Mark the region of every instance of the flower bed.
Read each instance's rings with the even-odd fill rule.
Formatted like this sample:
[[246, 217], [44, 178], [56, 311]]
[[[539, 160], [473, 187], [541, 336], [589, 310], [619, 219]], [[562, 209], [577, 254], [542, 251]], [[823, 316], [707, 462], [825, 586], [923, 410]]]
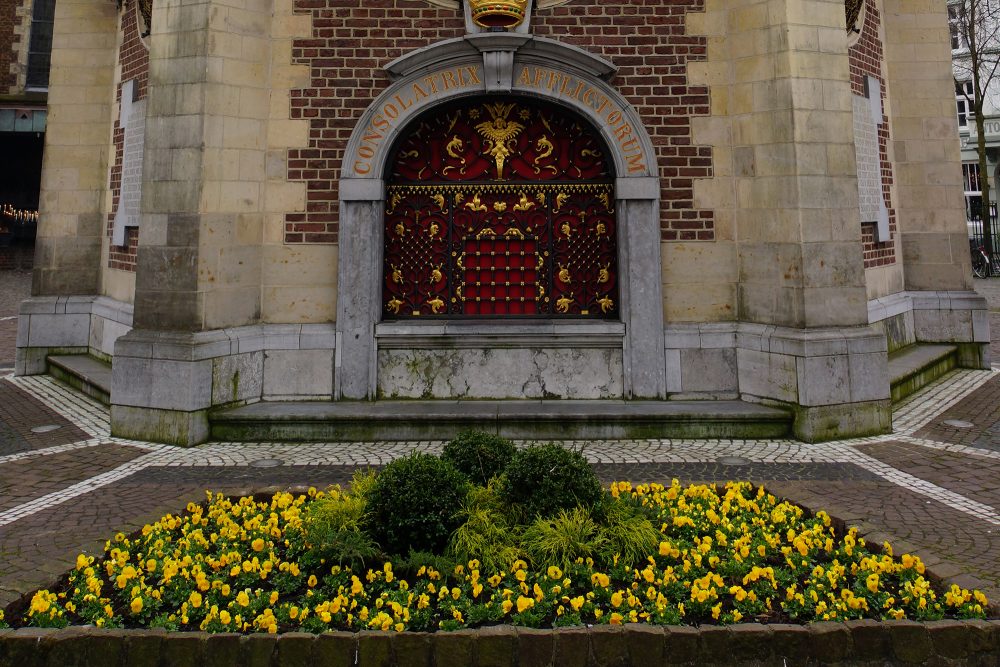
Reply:
[[[7, 620], [18, 626], [62, 627], [72, 623], [111, 627], [156, 627], [214, 632], [261, 632], [349, 630], [445, 630], [501, 624], [537, 627], [635, 623], [658, 624], [728, 624], [748, 621], [805, 623], [817, 620], [983, 618], [987, 602], [982, 593], [953, 586], [941, 595], [933, 590], [919, 557], [894, 555], [888, 544], [874, 554], [853, 528], [838, 536], [830, 517], [820, 511], [814, 516], [743, 481], [723, 487], [614, 483], [604, 497], [606, 517], [622, 506], [657, 526], [656, 544], [639, 558], [607, 557], [599, 539], [578, 543], [596, 545], [593, 555], [551, 564], [517, 551], [515, 538], [510, 566], [490, 570], [474, 558], [444, 568], [442, 558], [414, 554], [355, 569], [316, 556], [325, 552], [308, 539], [318, 502], [334, 507], [361, 506], [367, 479], [352, 496], [336, 488], [302, 494], [278, 493], [268, 500], [232, 499], [209, 493], [205, 505], [190, 504], [181, 516], [168, 515], [131, 536], [115, 535], [100, 558], [81, 554], [62, 587], [36, 592], [23, 616]], [[490, 487], [471, 487], [488, 494]]]

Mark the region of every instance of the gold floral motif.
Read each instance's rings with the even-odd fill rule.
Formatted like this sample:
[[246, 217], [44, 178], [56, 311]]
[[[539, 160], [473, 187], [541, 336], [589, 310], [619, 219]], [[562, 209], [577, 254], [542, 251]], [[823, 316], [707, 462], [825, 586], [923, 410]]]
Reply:
[[602, 313], [606, 313], [610, 310], [614, 308], [614, 304], [612, 298], [611, 300], [607, 295], [597, 300], [597, 302], [601, 307]]
[[403, 302], [398, 299], [394, 297], [386, 304], [387, 310], [393, 313], [398, 315]]
[[493, 205], [493, 209], [498, 212], [502, 212], [506, 210], [507, 206], [506, 202], [496, 201]]
[[436, 222], [432, 222], [429, 226], [429, 230], [428, 230], [430, 238], [436, 238], [440, 229], [440, 225]]
[[434, 195], [433, 194], [432, 199], [435, 203], [440, 209], [442, 211], [444, 211], [446, 206], [445, 202], [445, 198], [442, 193], [438, 193]]
[[610, 278], [609, 272], [610, 264], [600, 268], [597, 281], [601, 284], [608, 282]]
[[481, 202], [480, 193], [477, 192], [471, 201], [465, 204], [465, 207], [473, 211], [481, 212], [485, 212], [489, 209]]
[[429, 282], [433, 285], [439, 282], [443, 279], [443, 275], [442, 271], [443, 265], [440, 264], [436, 266], [432, 266]]
[[570, 307], [574, 301], [573, 294], [572, 292], [569, 297], [565, 296], [560, 297], [556, 302], [556, 311], [563, 314], [568, 313]]
[[558, 273], [558, 278], [562, 283], [566, 284], [570, 284], [572, 281], [568, 265], [560, 265]]
[[562, 192], [557, 193], [555, 201], [556, 205], [554, 211], [557, 212], [561, 209], [564, 204], [569, 197], [568, 193]]
[[528, 200], [527, 193], [522, 191], [520, 194], [520, 199], [518, 203], [513, 206], [513, 211], [527, 211], [534, 207], [534, 203], [533, 203]]
[[515, 238], [524, 239], [524, 234], [518, 229], [512, 227], [505, 232], [504, 235], [505, 238]]
[[599, 221], [596, 225], [595, 230], [595, 234], [598, 236], [602, 236], [606, 234], [606, 226], [603, 222]]
[[495, 232], [492, 228], [486, 227], [476, 234], [476, 238], [479, 239], [483, 238], [485, 236], [496, 236]]
[[397, 235], [397, 236], [401, 237], [405, 236], [406, 230], [405, 226], [400, 222], [395, 225], [394, 229]]
[[401, 270], [397, 266], [393, 265], [391, 267], [392, 271], [391, 276], [392, 282], [396, 284], [403, 284], [403, 278]]
[[571, 227], [568, 222], [563, 222], [560, 227], [561, 233], [567, 238], [571, 238], [572, 234]]

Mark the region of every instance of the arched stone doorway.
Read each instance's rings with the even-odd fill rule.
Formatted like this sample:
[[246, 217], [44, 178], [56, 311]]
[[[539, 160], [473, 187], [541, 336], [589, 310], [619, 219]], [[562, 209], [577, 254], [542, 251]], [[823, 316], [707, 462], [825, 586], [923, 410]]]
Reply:
[[[443, 42], [400, 58], [385, 68], [397, 80], [364, 112], [346, 148], [340, 185], [340, 229], [335, 397], [339, 399], [406, 398], [660, 398], [666, 393], [659, 227], [659, 182], [651, 143], [635, 111], [604, 79], [613, 75], [615, 66], [580, 49], [542, 38], [507, 34], [480, 34]], [[617, 246], [610, 251], [617, 258], [616, 296], [595, 293], [589, 307], [557, 314], [575, 318], [515, 319], [496, 312], [473, 318], [436, 318], [425, 297], [416, 316], [393, 318], [383, 288], [392, 278], [392, 261], [386, 264], [387, 234], [395, 233], [395, 224], [388, 229], [386, 215], [393, 205], [388, 180], [396, 148], [422, 113], [440, 114], [455, 105], [468, 107], [471, 99], [481, 106], [512, 100], [560, 111], [590, 127], [595, 139], [606, 151], [609, 223], [618, 226]], [[478, 206], [513, 205], [481, 193]], [[605, 296], [614, 304], [598, 316], [591, 315]], [[482, 160], [496, 168], [496, 155]]]

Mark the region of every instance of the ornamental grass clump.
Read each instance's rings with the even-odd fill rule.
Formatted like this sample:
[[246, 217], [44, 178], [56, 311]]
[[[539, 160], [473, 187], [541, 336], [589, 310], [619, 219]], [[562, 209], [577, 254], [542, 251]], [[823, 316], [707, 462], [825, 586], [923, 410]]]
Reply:
[[[167, 515], [133, 535], [116, 534], [99, 557], [81, 554], [61, 587], [38, 591], [22, 605], [8, 608], [6, 618], [14, 626], [63, 627], [70, 623], [112, 627], [152, 627], [213, 632], [262, 632], [351, 630], [447, 630], [503, 623], [531, 627], [635, 623], [654, 624], [807, 623], [819, 620], [984, 618], [988, 600], [981, 592], [962, 588], [934, 589], [920, 559], [907, 553], [897, 557], [888, 544], [872, 550], [854, 528], [838, 532], [825, 512], [813, 515], [746, 482], [712, 485], [614, 483], [598, 504], [563, 510], [541, 520], [517, 510], [498, 512], [498, 494], [475, 486], [456, 512], [468, 520], [476, 512], [502, 519], [497, 540], [512, 562], [457, 558], [460, 529], [450, 532], [449, 552], [381, 554], [362, 567], [345, 567], [335, 560], [311, 557], [310, 521], [336, 531], [357, 529], [357, 497], [372, 505], [384, 472], [369, 489], [346, 494], [338, 488], [298, 495], [279, 493], [267, 500], [209, 495], [207, 504], [190, 504], [182, 515]], [[655, 543], [627, 543], [625, 525], [644, 533], [643, 518], [656, 530]], [[418, 469], [423, 480], [432, 467], [414, 456], [397, 470]], [[618, 538], [608, 527], [618, 524]]]

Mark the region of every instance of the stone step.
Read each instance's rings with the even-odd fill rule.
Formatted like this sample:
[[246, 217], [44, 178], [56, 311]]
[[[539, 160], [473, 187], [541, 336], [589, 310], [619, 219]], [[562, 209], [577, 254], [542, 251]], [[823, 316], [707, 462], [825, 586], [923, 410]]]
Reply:
[[739, 438], [773, 438], [790, 436], [793, 417], [789, 412], [756, 404], [737, 401], [512, 400], [508, 401], [470, 400], [408, 401], [340, 402], [321, 401], [307, 402], [268, 401], [213, 412], [210, 416], [211, 438], [229, 441], [391, 441], [451, 439], [464, 429], [475, 428], [517, 439]]
[[57, 379], [81, 391], [85, 394], [106, 405], [110, 405], [110, 397], [112, 377], [112, 368], [110, 364], [90, 356], [82, 355], [51, 355], [47, 357], [48, 374]]
[[944, 375], [958, 366], [958, 347], [954, 345], [940, 344], [913, 344], [891, 353], [888, 360], [892, 401], [896, 402], [910, 395]]

